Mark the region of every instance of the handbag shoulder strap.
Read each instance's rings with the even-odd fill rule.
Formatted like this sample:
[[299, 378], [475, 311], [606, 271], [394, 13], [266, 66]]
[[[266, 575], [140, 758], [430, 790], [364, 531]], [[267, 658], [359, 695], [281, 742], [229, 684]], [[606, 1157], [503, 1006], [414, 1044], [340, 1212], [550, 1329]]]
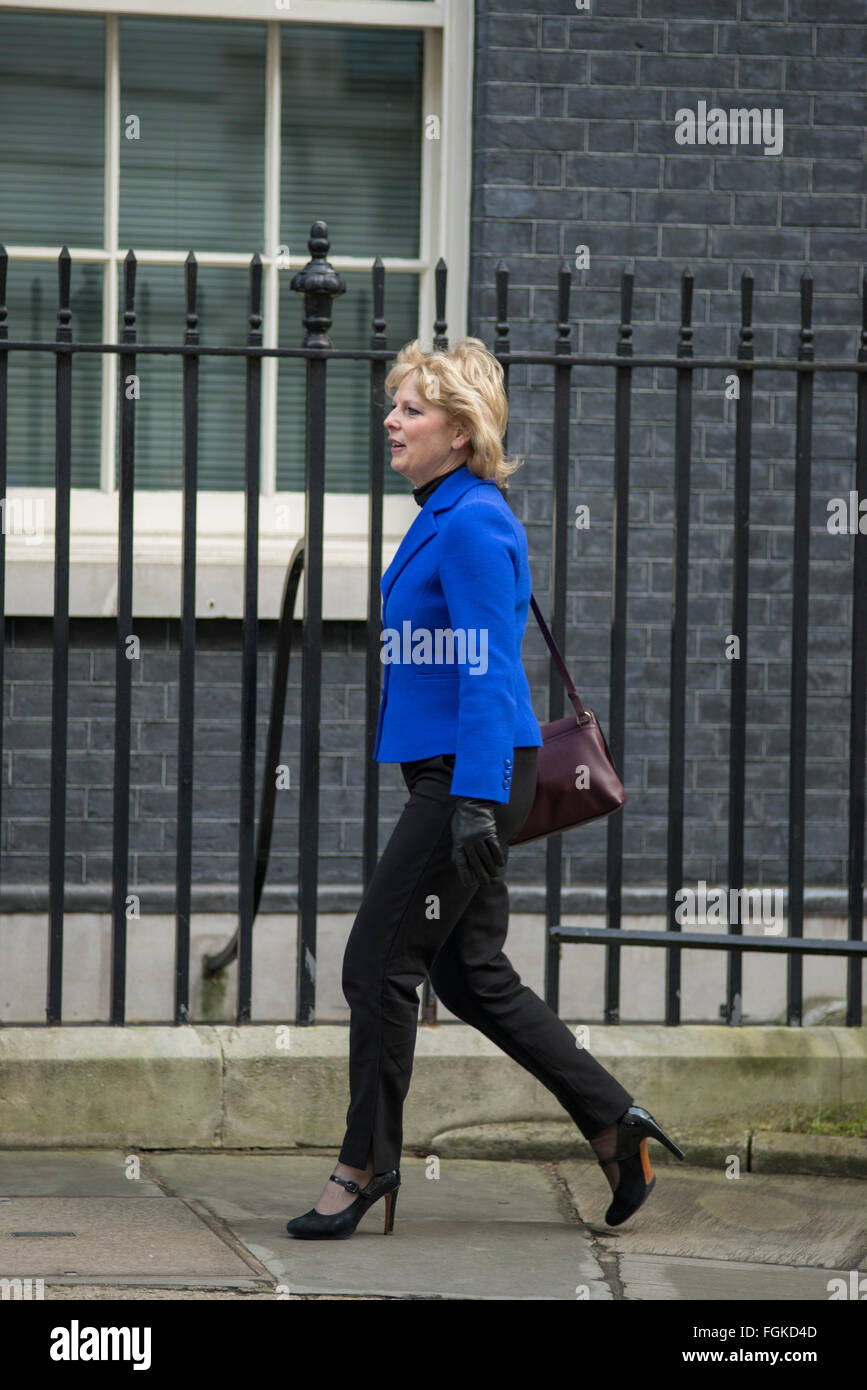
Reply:
[[544, 620], [534, 597], [531, 592], [530, 603], [540, 627], [566, 688], [567, 693], [578, 715], [579, 721], [583, 721], [587, 714], [572, 680], [554, 640]]

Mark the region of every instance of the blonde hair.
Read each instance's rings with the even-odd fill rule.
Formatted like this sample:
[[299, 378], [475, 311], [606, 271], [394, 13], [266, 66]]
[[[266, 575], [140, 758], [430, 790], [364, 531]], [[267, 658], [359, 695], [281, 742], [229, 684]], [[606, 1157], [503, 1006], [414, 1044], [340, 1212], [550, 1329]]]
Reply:
[[407, 375], [413, 374], [413, 385], [423, 399], [444, 409], [453, 421], [461, 424], [470, 434], [470, 451], [465, 465], [479, 478], [491, 479], [503, 490], [508, 488], [507, 478], [523, 465], [525, 460], [519, 456], [505, 457], [501, 443], [507, 427], [509, 408], [503, 384], [503, 367], [479, 338], [467, 337], [458, 341], [452, 349], [424, 353], [417, 338], [401, 347], [385, 382], [386, 393], [392, 398]]

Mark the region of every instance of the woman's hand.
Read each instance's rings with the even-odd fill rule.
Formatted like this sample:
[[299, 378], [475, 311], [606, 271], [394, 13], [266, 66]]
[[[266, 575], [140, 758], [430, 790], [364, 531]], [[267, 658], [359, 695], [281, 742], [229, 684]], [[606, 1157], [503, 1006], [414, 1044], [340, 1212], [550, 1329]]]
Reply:
[[460, 881], [466, 887], [490, 883], [506, 864], [498, 838], [494, 813], [496, 802], [460, 797], [451, 822], [453, 846], [452, 858], [457, 867]]

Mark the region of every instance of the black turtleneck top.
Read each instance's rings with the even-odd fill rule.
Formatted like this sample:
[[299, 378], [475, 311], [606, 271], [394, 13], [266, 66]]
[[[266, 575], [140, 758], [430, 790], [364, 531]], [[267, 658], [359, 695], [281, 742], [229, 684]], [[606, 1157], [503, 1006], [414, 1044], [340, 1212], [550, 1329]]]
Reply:
[[[453, 472], [459, 471], [456, 468], [447, 473], [436, 476], [420, 487], [413, 490], [412, 494], [420, 508], [423, 506], [429, 497], [436, 489]], [[462, 463], [459, 467], [464, 467]]]

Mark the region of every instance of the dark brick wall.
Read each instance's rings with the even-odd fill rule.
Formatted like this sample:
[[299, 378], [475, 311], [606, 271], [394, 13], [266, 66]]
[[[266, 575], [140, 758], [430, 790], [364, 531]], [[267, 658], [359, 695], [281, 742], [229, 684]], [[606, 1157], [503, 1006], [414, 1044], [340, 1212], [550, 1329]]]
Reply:
[[[50, 783], [52, 642], [50, 619], [7, 619], [2, 821], [2, 880], [5, 886], [47, 883]], [[108, 884], [112, 871], [112, 793], [114, 762], [115, 620], [71, 620], [67, 787], [66, 881], [69, 886]], [[133, 661], [129, 885], [174, 885], [176, 847], [179, 623], [138, 619], [133, 627], [141, 642], [141, 659]], [[200, 884], [237, 884], [241, 708], [241, 623], [204, 620], [197, 623], [194, 776], [193, 881]], [[320, 882], [346, 884], [361, 878], [361, 827], [364, 766], [364, 635], [362, 623], [325, 623], [320, 778]], [[294, 884], [297, 880], [301, 673], [300, 623], [295, 623], [281, 760], [290, 768], [290, 788], [278, 790], [267, 884]], [[257, 814], [262, 781], [271, 689], [276, 622], [261, 621], [257, 706]], [[397, 767], [382, 768], [380, 805], [384, 828], [394, 822], [406, 797]], [[171, 910], [162, 896], [141, 910]]]
[[[694, 344], [696, 355], [736, 351], [740, 277], [748, 267], [755, 277], [755, 353], [795, 355], [798, 343], [800, 277], [808, 269], [814, 280], [815, 356], [855, 359], [860, 321], [860, 280], [866, 255], [864, 151], [867, 28], [861, 0], [626, 0], [594, 0], [592, 15], [577, 12], [571, 0], [536, 5], [516, 0], [477, 0], [470, 332], [494, 343], [495, 268], [502, 256], [510, 268], [511, 350], [553, 350], [557, 328], [557, 269], [564, 258], [574, 267], [576, 246], [589, 246], [590, 268], [574, 271], [570, 315], [577, 351], [614, 352], [622, 269], [635, 268], [634, 351], [675, 352], [680, 311], [680, 278], [687, 264], [695, 275]], [[664, 882], [672, 559], [674, 372], [636, 369], [633, 375], [626, 762], [626, 881]], [[746, 872], [755, 882], [783, 882], [786, 878], [795, 377], [782, 372], [756, 375], [752, 475]], [[730, 669], [723, 642], [730, 630], [734, 404], [724, 400], [724, 372], [696, 372], [693, 411], [685, 877], [724, 881], [727, 854], [728, 712]], [[855, 377], [816, 375], [810, 601], [807, 882], [842, 885], [847, 879], [848, 677], [853, 539], [827, 534], [827, 500], [854, 487]], [[607, 719], [612, 522], [613, 374], [607, 368], [578, 368], [571, 404], [570, 505], [589, 504], [591, 528], [570, 533], [567, 662], [581, 694]], [[528, 458], [509, 486], [512, 506], [527, 528], [537, 598], [545, 611], [550, 588], [552, 374], [548, 368], [512, 367], [509, 447]], [[676, 110], [707, 106], [782, 108], [784, 151], [776, 157], [739, 146], [681, 146], [674, 140]], [[604, 869], [605, 826], [595, 826], [565, 838], [568, 884], [598, 880]], [[532, 616], [524, 651], [541, 711], [547, 691], [546, 649]]]

